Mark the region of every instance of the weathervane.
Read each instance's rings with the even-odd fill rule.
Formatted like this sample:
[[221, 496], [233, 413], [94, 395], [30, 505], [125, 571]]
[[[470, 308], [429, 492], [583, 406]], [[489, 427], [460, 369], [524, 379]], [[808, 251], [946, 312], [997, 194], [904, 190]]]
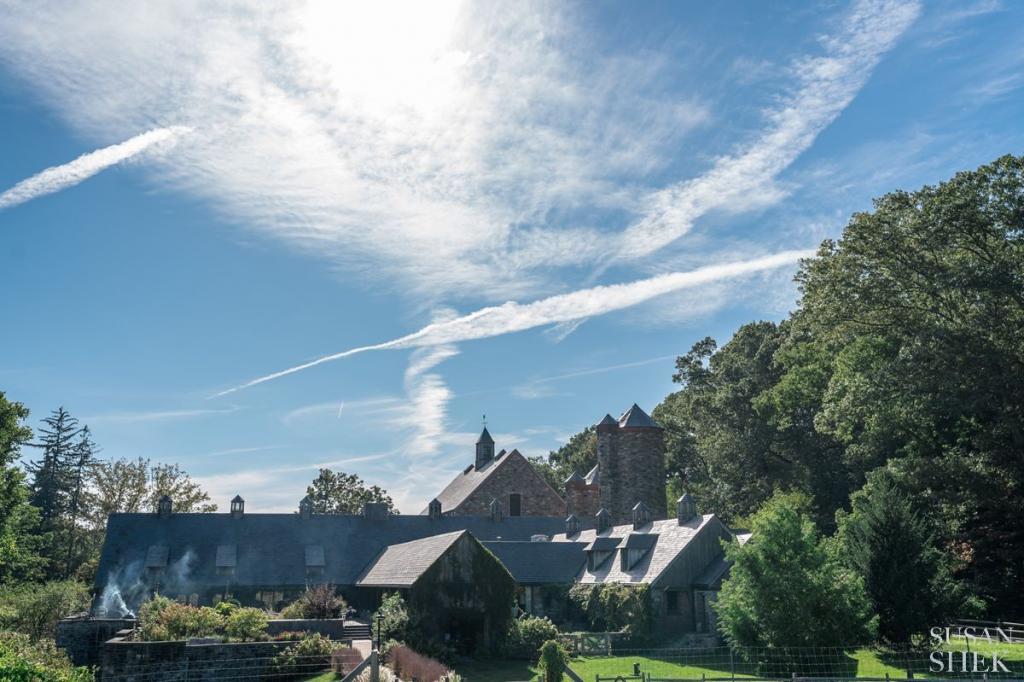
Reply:
[[483, 414], [482, 417], [482, 422], [485, 429], [486, 427], [486, 414]]

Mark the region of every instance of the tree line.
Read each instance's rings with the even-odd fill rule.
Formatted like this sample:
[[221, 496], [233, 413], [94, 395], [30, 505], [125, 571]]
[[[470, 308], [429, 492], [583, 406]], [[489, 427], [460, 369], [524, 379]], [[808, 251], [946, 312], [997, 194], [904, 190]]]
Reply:
[[[92, 582], [105, 534], [107, 517], [112, 513], [154, 511], [161, 496], [170, 495], [176, 510], [187, 512], [211, 512], [217, 510], [206, 491], [176, 464], [153, 463], [148, 459], [103, 459], [90, 430], [61, 406], [43, 419], [35, 434], [26, 424], [29, 409], [0, 392], [0, 583], [9, 584], [50, 580], [75, 579]], [[23, 468], [17, 465], [24, 448], [36, 453]]]
[[[892, 603], [924, 599], [922, 613], [958, 609], [963, 616], [979, 605], [991, 616], [1018, 619], [1024, 610], [1024, 527], [1019, 518], [1024, 506], [1024, 157], [1005, 156], [992, 163], [916, 191], [895, 191], [875, 200], [872, 210], [853, 214], [839, 239], [823, 241], [815, 257], [803, 261], [795, 278], [801, 295], [796, 309], [781, 322], [755, 321], [741, 326], [724, 345], [706, 337], [677, 359], [673, 381], [679, 385], [652, 413], [666, 431], [667, 493], [672, 500], [684, 491], [692, 492], [705, 512], [715, 512], [736, 528], [754, 523], [790, 524], [789, 546], [825, 544], [809, 560], [820, 563], [832, 556], [861, 580], [890, 637], [900, 637], [905, 625], [893, 624]], [[588, 429], [534, 465], [560, 484], [573, 468], [584, 472], [596, 462], [594, 430]]]

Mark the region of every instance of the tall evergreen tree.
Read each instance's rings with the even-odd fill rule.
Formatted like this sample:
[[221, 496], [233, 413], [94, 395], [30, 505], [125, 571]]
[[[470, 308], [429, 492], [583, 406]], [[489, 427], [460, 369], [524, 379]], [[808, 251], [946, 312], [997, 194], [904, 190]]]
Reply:
[[39, 430], [39, 441], [31, 445], [42, 450], [42, 457], [26, 466], [31, 478], [29, 502], [39, 510], [42, 533], [46, 536], [44, 543], [48, 548], [45, 555], [52, 565], [57, 563], [60, 526], [68, 509], [72, 480], [71, 469], [74, 453], [74, 440], [80, 431], [77, 420], [61, 406], [45, 419]]
[[86, 425], [79, 431], [78, 438], [70, 450], [66, 470], [68, 481], [68, 499], [64, 533], [66, 549], [64, 573], [64, 577], [71, 577], [80, 562], [83, 545], [81, 540], [86, 530], [78, 523], [87, 513], [89, 493], [87, 483], [92, 468], [95, 464], [95, 456], [99, 449], [92, 439], [89, 427]]
[[929, 627], [953, 617], [964, 617], [981, 606], [976, 601], [966, 597], [951, 575], [951, 559], [936, 548], [929, 522], [913, 508], [910, 496], [894, 482], [884, 468], [872, 475], [867, 485], [852, 496], [852, 513], [840, 513], [839, 530], [840, 545], [847, 563], [863, 578], [868, 597], [879, 620], [879, 636], [885, 643], [898, 644], [909, 643], [914, 635], [925, 636]]

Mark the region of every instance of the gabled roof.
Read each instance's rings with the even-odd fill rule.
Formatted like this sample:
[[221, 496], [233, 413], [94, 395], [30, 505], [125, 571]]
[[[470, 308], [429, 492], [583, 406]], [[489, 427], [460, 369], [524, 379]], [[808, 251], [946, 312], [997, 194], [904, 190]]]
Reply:
[[618, 425], [621, 428], [662, 428], [635, 403], [619, 418]]
[[485, 541], [481, 543], [494, 554], [509, 571], [517, 583], [523, 585], [558, 584], [571, 584], [585, 562], [584, 543], [560, 542]]
[[461, 530], [388, 546], [382, 551], [367, 568], [356, 582], [356, 585], [367, 587], [404, 588], [410, 587], [468, 531]]
[[552, 542], [587, 542], [595, 549], [616, 548], [625, 545], [631, 548], [649, 549], [637, 563], [627, 570], [622, 570], [620, 561], [605, 561], [591, 571], [585, 565], [578, 576], [579, 582], [592, 584], [609, 582], [620, 583], [651, 583], [657, 580], [675, 559], [680, 556], [697, 536], [707, 530], [713, 533], [721, 525], [713, 514], [696, 517], [681, 526], [675, 518], [654, 521], [638, 531], [630, 524], [615, 526], [597, 534], [595, 530], [585, 530], [569, 539], [563, 534], [552, 536]]
[[[436, 498], [442, 503], [442, 513], [452, 512], [465, 502], [482, 484], [503, 467], [507, 466], [514, 460], [521, 460], [525, 465], [524, 470], [527, 474], [535, 476], [543, 486], [550, 488], [549, 484], [529, 464], [523, 455], [518, 450], [514, 449], [505, 455], [500, 454], [480, 468], [471, 465], [457, 475]], [[557, 496], [557, 492], [551, 489], [553, 494]], [[426, 509], [421, 513], [429, 513]]]

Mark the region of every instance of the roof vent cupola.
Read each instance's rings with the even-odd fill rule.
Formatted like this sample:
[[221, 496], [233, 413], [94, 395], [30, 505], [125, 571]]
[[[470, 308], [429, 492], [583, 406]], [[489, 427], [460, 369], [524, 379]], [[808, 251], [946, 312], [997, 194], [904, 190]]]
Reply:
[[308, 519], [313, 515], [313, 503], [310, 496], [306, 495], [299, 503], [299, 511], [301, 518]]
[[240, 495], [236, 495], [232, 500], [230, 504], [230, 513], [233, 518], [241, 518], [244, 514], [244, 501]]
[[442, 507], [441, 502], [435, 498], [430, 501], [428, 505], [428, 513], [429, 517], [433, 519], [437, 519], [441, 518], [442, 514]]
[[638, 529], [652, 522], [652, 513], [650, 509], [643, 501], [636, 503], [632, 510], [633, 518], [633, 528]]
[[566, 519], [566, 535], [574, 535], [579, 533], [581, 526], [579, 518], [574, 514], [570, 514]]
[[475, 465], [478, 470], [483, 468], [494, 459], [494, 453], [495, 443], [485, 426], [476, 445], [476, 450]]
[[172, 512], [172, 499], [166, 494], [159, 498], [157, 506], [157, 512], [159, 517], [164, 518], [168, 518]]
[[697, 516], [696, 504], [692, 496], [688, 493], [684, 493], [677, 501], [677, 519], [679, 525], [683, 525], [692, 519]]

